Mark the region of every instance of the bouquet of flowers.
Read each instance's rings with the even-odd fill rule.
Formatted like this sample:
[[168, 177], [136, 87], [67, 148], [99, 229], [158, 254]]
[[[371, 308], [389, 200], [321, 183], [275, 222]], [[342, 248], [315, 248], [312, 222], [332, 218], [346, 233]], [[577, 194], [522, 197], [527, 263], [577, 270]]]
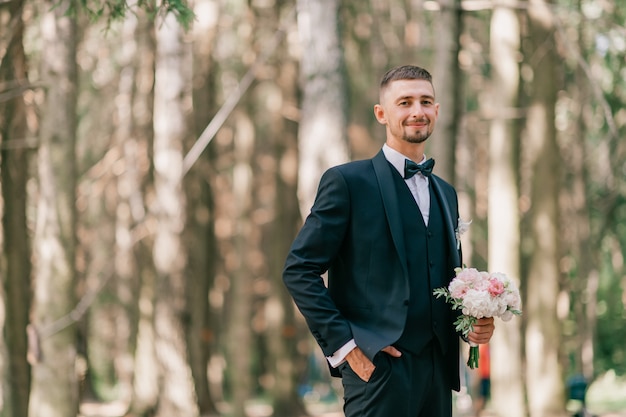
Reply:
[[[521, 315], [521, 300], [518, 288], [513, 281], [503, 273], [490, 273], [466, 267], [455, 269], [456, 275], [447, 288], [443, 287], [434, 290], [434, 294], [437, 298], [445, 297], [446, 301], [451, 304], [453, 310], [462, 310], [461, 314], [454, 323], [456, 330], [461, 332], [466, 338], [478, 319], [485, 317], [499, 317], [504, 321], [509, 321], [514, 315]], [[467, 365], [472, 369], [477, 368], [479, 355], [478, 346], [470, 342], [470, 353]]]

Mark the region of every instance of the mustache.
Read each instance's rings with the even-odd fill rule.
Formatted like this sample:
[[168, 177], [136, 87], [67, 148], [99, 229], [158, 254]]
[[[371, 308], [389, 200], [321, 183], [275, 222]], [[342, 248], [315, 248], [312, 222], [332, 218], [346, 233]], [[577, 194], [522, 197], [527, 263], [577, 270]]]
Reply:
[[429, 120], [425, 118], [420, 118], [422, 119], [413, 119], [409, 120], [404, 124], [429, 124]]

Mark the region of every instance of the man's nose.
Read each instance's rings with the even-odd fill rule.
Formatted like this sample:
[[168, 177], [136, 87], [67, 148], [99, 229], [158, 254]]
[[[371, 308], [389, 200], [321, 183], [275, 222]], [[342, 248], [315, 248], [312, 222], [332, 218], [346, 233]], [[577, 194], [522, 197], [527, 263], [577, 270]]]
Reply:
[[418, 102], [413, 104], [411, 111], [412, 116], [416, 118], [421, 118], [424, 114], [424, 110], [421, 104], [421, 103]]

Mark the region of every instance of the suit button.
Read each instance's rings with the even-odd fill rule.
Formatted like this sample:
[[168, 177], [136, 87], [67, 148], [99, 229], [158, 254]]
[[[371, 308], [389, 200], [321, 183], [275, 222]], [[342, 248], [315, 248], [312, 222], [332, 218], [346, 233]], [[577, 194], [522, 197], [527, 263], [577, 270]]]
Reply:
[[405, 305], [403, 306], [408, 306], [409, 305], [409, 301], [407, 300], [405, 300], [403, 304]]

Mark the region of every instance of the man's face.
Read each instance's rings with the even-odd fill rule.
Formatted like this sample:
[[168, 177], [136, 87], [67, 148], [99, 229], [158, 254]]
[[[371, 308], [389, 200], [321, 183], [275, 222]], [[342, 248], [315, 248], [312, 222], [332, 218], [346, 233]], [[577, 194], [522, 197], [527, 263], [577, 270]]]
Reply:
[[388, 140], [401, 141], [412, 143], [421, 143], [427, 140], [432, 133], [434, 129], [438, 114], [439, 104], [435, 102], [433, 85], [427, 80], [397, 80], [389, 83], [381, 93], [380, 104], [375, 106], [375, 115], [380, 123], [386, 125]]

